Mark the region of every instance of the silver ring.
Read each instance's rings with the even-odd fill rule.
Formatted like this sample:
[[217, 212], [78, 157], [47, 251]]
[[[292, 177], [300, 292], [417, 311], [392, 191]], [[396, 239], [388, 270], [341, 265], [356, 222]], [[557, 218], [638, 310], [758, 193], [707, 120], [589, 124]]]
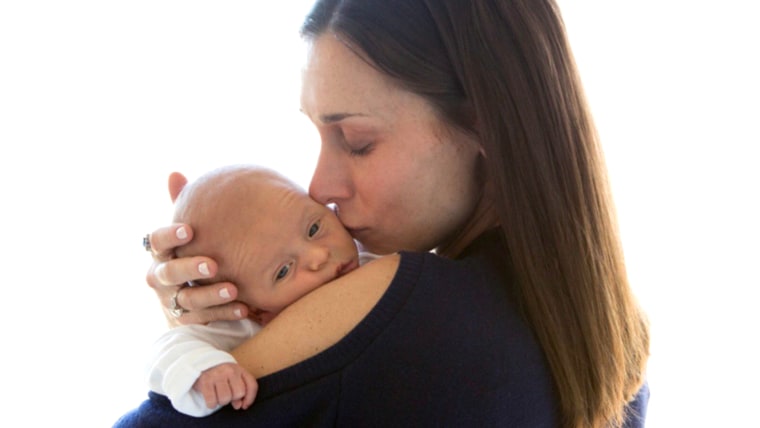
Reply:
[[184, 286], [179, 287], [175, 293], [170, 300], [169, 311], [171, 315], [175, 318], [180, 318], [184, 313], [189, 312], [179, 304], [178, 300], [178, 296], [180, 292], [185, 288], [185, 284]]
[[146, 252], [152, 252], [152, 249], [150, 241], [150, 234], [146, 234], [143, 238], [143, 246]]

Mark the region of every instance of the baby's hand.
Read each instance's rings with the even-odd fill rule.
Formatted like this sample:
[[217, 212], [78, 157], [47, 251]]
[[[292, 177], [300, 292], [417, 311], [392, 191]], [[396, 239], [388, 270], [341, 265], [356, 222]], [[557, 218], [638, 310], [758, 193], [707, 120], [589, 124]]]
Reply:
[[205, 370], [193, 385], [193, 389], [203, 395], [208, 408], [212, 409], [218, 406], [230, 404], [236, 409], [247, 409], [253, 402], [257, 393], [258, 385], [255, 378], [238, 364], [230, 363], [224, 363]]

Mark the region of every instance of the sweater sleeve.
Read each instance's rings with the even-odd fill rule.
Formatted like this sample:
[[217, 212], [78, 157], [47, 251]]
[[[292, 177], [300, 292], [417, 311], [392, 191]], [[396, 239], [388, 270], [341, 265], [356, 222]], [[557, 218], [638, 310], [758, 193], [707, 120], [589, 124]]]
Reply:
[[199, 417], [206, 416], [218, 410], [221, 406], [210, 410], [206, 405], [203, 396], [191, 388], [204, 370], [225, 363], [237, 363], [229, 351], [257, 332], [261, 328], [248, 319], [234, 322], [222, 321], [201, 325], [183, 326], [167, 331], [152, 345], [146, 370], [148, 385], [152, 391], [167, 396], [176, 410], [189, 415]]

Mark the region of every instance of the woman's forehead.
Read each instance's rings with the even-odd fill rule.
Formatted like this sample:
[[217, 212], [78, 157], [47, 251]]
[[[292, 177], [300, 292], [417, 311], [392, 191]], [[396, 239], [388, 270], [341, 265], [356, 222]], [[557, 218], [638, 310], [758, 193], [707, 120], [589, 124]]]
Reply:
[[333, 36], [326, 34], [318, 38], [312, 43], [308, 61], [304, 70], [301, 98], [302, 111], [316, 122], [322, 122], [325, 117], [340, 115], [352, 115], [375, 116], [381, 115], [394, 103], [394, 98], [401, 90], [386, 76], [373, 67]]

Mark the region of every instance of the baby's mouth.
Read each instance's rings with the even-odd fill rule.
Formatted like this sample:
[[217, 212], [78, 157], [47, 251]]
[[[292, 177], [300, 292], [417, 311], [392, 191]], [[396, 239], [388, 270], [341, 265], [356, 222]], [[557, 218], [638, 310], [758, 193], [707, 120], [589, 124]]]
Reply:
[[358, 267], [358, 262], [354, 259], [353, 259], [348, 262], [341, 264], [338, 268], [336, 272], [336, 278], [342, 276]]

